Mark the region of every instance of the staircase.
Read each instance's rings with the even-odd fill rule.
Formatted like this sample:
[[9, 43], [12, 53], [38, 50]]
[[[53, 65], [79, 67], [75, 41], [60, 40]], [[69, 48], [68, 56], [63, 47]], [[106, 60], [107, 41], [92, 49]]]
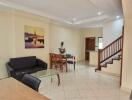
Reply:
[[109, 74], [116, 76], [119, 76], [120, 78], [121, 68], [121, 59], [119, 60], [113, 60], [113, 63], [109, 64], [108, 62], [107, 67], [103, 67], [101, 68], [101, 72]]
[[116, 61], [122, 61], [122, 54], [123, 40], [123, 36], [120, 36], [120, 37], [111, 43], [103, 49], [99, 49], [98, 52], [98, 67], [99, 68], [95, 69], [95, 71], [100, 70], [103, 68], [101, 67], [107, 68], [109, 64], [110, 66], [112, 64]]

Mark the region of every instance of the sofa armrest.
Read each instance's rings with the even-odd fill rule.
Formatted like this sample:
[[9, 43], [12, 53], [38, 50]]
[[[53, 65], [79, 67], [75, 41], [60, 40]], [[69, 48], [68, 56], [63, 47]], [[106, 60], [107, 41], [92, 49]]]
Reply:
[[14, 69], [10, 67], [12, 66], [9, 65], [9, 63], [6, 64], [8, 75], [10, 77], [15, 77], [16, 75]]
[[46, 71], [47, 67], [47, 63], [39, 59], [37, 59], [37, 64], [39, 67], [43, 67]]

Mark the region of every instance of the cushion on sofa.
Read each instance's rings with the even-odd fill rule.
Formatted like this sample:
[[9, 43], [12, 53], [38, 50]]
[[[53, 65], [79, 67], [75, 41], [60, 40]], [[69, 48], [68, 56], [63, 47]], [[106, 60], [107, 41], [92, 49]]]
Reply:
[[38, 66], [30, 68], [23, 69], [19, 70], [21, 69], [15, 71], [16, 76], [20, 79], [22, 78], [24, 74], [29, 74], [34, 73], [38, 71], [45, 70], [45, 68], [43, 67], [36, 67]]
[[36, 56], [32, 56], [28, 57], [24, 57], [16, 58], [12, 58], [10, 59], [10, 63], [13, 69], [17, 70], [25, 68], [28, 68], [36, 66]]
[[16, 70], [15, 73], [19, 73], [30, 74], [38, 71], [45, 70], [45, 69], [46, 68], [37, 66], [35, 67], [30, 68], [20, 69]]

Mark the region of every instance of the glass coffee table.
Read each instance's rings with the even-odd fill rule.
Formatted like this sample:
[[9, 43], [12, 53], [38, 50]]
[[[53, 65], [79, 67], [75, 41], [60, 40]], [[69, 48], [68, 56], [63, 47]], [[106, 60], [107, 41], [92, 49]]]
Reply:
[[58, 87], [60, 84], [60, 79], [59, 72], [57, 70], [53, 69], [46, 69], [48, 70], [44, 70], [33, 73], [31, 75], [38, 78], [49, 77], [51, 78], [51, 83], [52, 81], [52, 76], [56, 75], [58, 79]]

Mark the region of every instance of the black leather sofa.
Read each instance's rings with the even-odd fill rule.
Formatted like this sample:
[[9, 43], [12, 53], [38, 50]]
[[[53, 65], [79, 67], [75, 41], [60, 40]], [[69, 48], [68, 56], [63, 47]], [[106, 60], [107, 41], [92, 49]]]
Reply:
[[23, 57], [15, 58], [11, 58], [9, 62], [6, 64], [8, 73], [8, 75], [18, 80], [21, 80], [24, 74], [29, 74], [39, 71], [48, 69], [47, 68], [47, 63], [46, 63], [43, 61], [37, 58], [35, 57], [37, 56], [30, 56], [28, 57]]

